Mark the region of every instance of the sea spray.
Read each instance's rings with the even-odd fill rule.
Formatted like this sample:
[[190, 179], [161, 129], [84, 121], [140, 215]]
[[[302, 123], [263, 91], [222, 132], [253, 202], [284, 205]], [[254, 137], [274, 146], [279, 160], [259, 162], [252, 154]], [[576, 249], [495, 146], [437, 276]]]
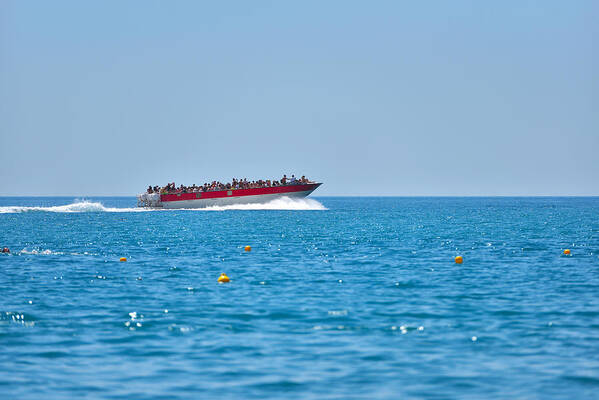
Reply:
[[198, 210], [213, 211], [240, 210], [326, 210], [326, 207], [319, 202], [313, 199], [301, 198], [296, 199], [296, 198], [281, 197], [265, 203], [240, 204], [236, 204], [224, 206], [211, 206]]

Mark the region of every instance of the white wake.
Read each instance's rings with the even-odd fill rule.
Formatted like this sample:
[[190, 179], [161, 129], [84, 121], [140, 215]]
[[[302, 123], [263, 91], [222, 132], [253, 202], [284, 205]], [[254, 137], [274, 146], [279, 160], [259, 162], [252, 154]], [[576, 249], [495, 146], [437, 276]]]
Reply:
[[266, 203], [240, 204], [235, 204], [224, 206], [212, 206], [196, 210], [211, 211], [240, 210], [328, 210], [323, 204], [313, 199], [301, 198], [293, 198], [284, 197], [272, 200]]
[[[177, 211], [173, 210], [152, 209], [135, 207], [129, 208], [121, 208], [105, 207], [102, 203], [83, 200], [66, 205], [42, 207], [43, 206], [6, 206], [0, 207], [0, 214], [11, 213], [38, 212], [71, 213], [98, 212], [134, 212], [157, 211]], [[238, 210], [326, 210], [326, 207], [316, 200], [303, 198], [299, 199], [295, 199], [284, 197], [261, 204], [238, 204], [223, 206], [215, 206], [187, 210], [200, 211], [215, 211]]]
[[106, 207], [99, 202], [93, 202], [85, 200], [81, 201], [77, 201], [71, 204], [58, 206], [40, 207], [42, 206], [8, 206], [0, 207], [0, 214], [5, 213], [19, 213], [36, 211], [41, 212], [70, 213], [95, 212], [134, 212], [145, 211], [141, 208], [116, 208]]

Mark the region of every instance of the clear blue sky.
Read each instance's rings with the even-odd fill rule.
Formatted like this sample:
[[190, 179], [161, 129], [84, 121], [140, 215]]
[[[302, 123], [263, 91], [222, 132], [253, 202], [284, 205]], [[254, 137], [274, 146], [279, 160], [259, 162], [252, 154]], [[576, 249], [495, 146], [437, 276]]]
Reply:
[[599, 195], [599, 1], [408, 1], [173, 1], [1, 1], [0, 6], [0, 195], [133, 195], [152, 185], [173, 181], [188, 184], [233, 177], [268, 178], [294, 173], [326, 182], [315, 195]]

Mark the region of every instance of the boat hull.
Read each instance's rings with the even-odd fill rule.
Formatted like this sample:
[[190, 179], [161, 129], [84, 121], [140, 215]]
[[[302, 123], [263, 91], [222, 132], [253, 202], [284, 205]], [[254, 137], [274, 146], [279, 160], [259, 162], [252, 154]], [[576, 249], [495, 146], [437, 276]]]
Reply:
[[322, 184], [320, 183], [315, 183], [311, 184], [299, 184], [269, 187], [245, 189], [237, 189], [186, 193], [154, 194], [143, 194], [138, 196], [138, 205], [143, 207], [173, 209], [184, 209], [203, 208], [217, 206], [224, 206], [238, 204], [255, 204], [266, 203], [276, 199], [285, 197], [290, 198], [302, 198], [307, 196]]
[[218, 206], [238, 205], [247, 204], [264, 204], [276, 199], [287, 197], [288, 198], [303, 198], [309, 195], [313, 190], [308, 191], [285, 193], [279, 193], [255, 195], [238, 196], [238, 197], [233, 196], [217, 198], [198, 199], [162, 202], [162, 208], [169, 209], [185, 209], [202, 208]]

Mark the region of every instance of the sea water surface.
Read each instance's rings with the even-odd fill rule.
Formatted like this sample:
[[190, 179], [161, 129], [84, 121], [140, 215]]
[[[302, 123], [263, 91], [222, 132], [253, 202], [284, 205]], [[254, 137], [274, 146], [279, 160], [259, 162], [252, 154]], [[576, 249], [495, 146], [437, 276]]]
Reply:
[[[233, 399], [411, 399], [599, 398], [599, 198], [319, 198], [296, 201], [285, 200], [262, 207], [231, 207], [206, 210], [139, 211], [133, 198], [11, 198], [0, 198], [0, 247], [9, 246], [11, 254], [0, 254], [0, 399], [181, 399], [204, 398]], [[216, 282], [223, 271], [232, 279], [227, 285]], [[453, 263], [456, 255], [464, 256], [463, 264]]]

